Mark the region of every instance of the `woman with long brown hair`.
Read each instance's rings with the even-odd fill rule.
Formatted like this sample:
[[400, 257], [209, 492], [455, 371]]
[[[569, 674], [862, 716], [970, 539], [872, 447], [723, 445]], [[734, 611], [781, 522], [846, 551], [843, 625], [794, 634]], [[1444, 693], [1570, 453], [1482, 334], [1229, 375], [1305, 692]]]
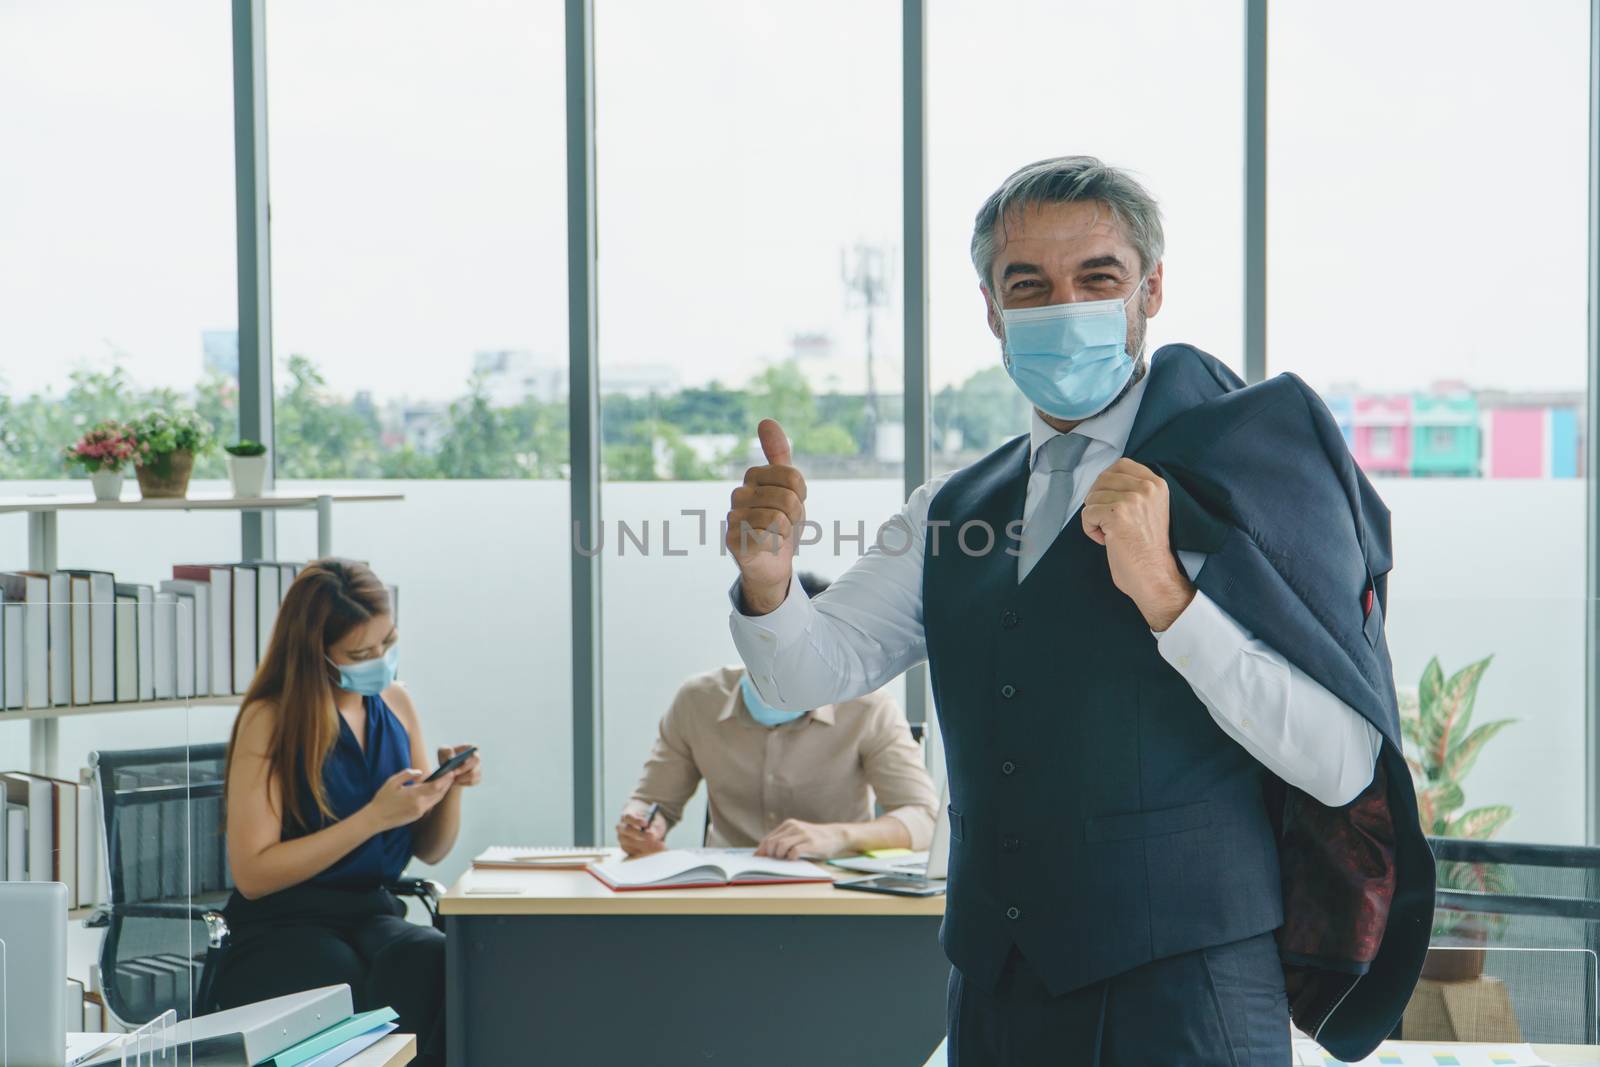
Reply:
[[[406, 922], [404, 905], [387, 889], [413, 857], [436, 864], [448, 854], [459, 832], [461, 789], [481, 780], [477, 755], [432, 783], [423, 781], [430, 760], [416, 709], [407, 691], [395, 681], [398, 637], [386, 589], [366, 564], [329, 558], [307, 565], [285, 593], [269, 647], [242, 704], [230, 743], [226, 786], [228, 855], [236, 889], [225, 910], [233, 940], [217, 979], [218, 1006], [229, 1007], [329, 984], [350, 984], [357, 1010], [394, 1007], [401, 1029], [419, 1036], [419, 1066], [443, 1064], [444, 940], [442, 932]], [[463, 747], [439, 749], [441, 764]]]

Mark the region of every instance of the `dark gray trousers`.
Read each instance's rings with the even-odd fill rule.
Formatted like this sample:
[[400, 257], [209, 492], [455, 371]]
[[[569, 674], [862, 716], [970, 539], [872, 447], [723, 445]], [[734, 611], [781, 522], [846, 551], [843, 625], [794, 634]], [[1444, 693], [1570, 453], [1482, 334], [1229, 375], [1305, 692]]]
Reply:
[[1028, 962], [1014, 949], [996, 989], [986, 991], [967, 985], [958, 970], [951, 971], [947, 1010], [949, 1067], [1285, 1067], [1292, 1062], [1284, 978], [1274, 937], [1270, 932], [1239, 942], [1158, 960], [1101, 982], [1058, 996], [1051, 996]]

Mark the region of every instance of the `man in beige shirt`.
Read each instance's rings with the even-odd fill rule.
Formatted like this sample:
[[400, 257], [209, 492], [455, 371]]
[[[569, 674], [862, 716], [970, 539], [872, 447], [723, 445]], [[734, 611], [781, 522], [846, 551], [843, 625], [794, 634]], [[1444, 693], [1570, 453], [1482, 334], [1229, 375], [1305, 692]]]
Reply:
[[[685, 681], [660, 723], [659, 736], [617, 828], [618, 842], [630, 856], [658, 851], [703, 777], [707, 783], [710, 814], [708, 846], [757, 847], [758, 854], [783, 858], [828, 857], [882, 848], [929, 848], [937, 813], [937, 797], [901, 708], [883, 692], [795, 714], [768, 708], [744, 681], [744, 669], [726, 666]], [[643, 820], [653, 803], [661, 806], [648, 828]], [[820, 590], [826, 583], [809, 575], [800, 576]], [[886, 814], [873, 817], [875, 798]]]

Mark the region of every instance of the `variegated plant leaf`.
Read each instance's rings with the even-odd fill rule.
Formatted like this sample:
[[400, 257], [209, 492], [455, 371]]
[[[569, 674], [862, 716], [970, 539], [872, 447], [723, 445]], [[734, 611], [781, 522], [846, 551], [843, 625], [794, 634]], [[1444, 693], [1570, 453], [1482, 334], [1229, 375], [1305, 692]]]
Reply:
[[1445, 781], [1432, 784], [1419, 797], [1419, 812], [1425, 796], [1430, 818], [1423, 824], [1429, 828], [1428, 832], [1438, 836], [1449, 836], [1448, 827], [1451, 815], [1464, 804], [1464, 792], [1458, 783]]
[[1455, 710], [1452, 719], [1452, 738], [1458, 738], [1466, 734], [1471, 722], [1479, 685], [1493, 659], [1492, 655], [1466, 666], [1452, 676], [1445, 685], [1443, 698], [1447, 706], [1453, 706]]
[[1425, 744], [1421, 720], [1416, 717], [1407, 717], [1402, 715], [1399, 722], [1403, 740], [1419, 747]]
[[1469, 720], [1478, 684], [1490, 661], [1487, 657], [1456, 672], [1445, 685], [1439, 695], [1435, 723], [1429, 738], [1430, 751], [1425, 755], [1425, 763], [1436, 776], [1444, 768], [1454, 738], [1462, 735]]
[[1435, 836], [1440, 832], [1434, 809], [1434, 798], [1430, 792], [1419, 785], [1417, 792], [1417, 802], [1419, 822], [1426, 834]]
[[1437, 657], [1432, 657], [1425, 667], [1417, 689], [1418, 699], [1419, 745], [1425, 770], [1430, 779], [1437, 774], [1438, 766], [1433, 757], [1437, 740], [1441, 731], [1441, 697], [1445, 680], [1442, 668]]
[[1426, 667], [1422, 667], [1422, 679], [1416, 687], [1416, 698], [1424, 711], [1431, 705], [1438, 704], [1438, 696], [1445, 687], [1445, 669], [1438, 664], [1438, 656], [1434, 656], [1427, 663]]
[[1479, 840], [1489, 839], [1512, 817], [1513, 811], [1509, 805], [1491, 805], [1471, 809], [1449, 819], [1447, 836], [1452, 837]]
[[1462, 780], [1474, 765], [1484, 745], [1503, 728], [1517, 720], [1506, 719], [1483, 723], [1452, 745], [1442, 769], [1442, 777], [1457, 781]]

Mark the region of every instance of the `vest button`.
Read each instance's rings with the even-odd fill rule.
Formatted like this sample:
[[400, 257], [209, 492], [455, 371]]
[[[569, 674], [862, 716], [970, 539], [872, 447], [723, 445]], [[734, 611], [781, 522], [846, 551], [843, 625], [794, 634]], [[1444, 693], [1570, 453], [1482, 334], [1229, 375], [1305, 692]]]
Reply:
[[1015, 687], [1009, 684], [1005, 684], [1000, 691], [1003, 698], [1010, 699], [1017, 693]]
[[1006, 917], [1012, 921], [1019, 919], [1021, 914], [1020, 909], [1014, 906], [1007, 908]]
[[1016, 612], [1008, 610], [1003, 613], [1001, 620], [1002, 627], [1006, 629], [1011, 629], [1016, 627], [1020, 620]]
[[1021, 839], [1014, 835], [1006, 835], [1001, 838], [1001, 847], [1004, 852], [1009, 853], [1015, 853], [1020, 852], [1022, 845]]
[[1013, 761], [1008, 760], [1002, 763], [1001, 768], [1002, 774], [1006, 776], [1010, 776], [1016, 771], [1017, 767]]

